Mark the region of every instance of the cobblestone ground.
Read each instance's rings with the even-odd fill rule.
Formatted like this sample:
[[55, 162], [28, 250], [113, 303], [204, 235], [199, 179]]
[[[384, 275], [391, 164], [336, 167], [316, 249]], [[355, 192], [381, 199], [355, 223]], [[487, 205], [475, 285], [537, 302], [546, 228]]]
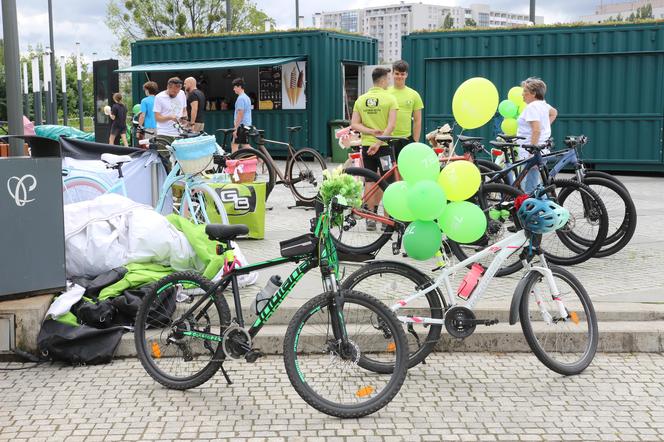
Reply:
[[[183, 392], [165, 389], [148, 377], [137, 360], [116, 360], [110, 365], [72, 368], [60, 365], [47, 365], [19, 371], [0, 371], [0, 440], [65, 440], [218, 440], [222, 439], [289, 440], [310, 440], [317, 438], [342, 441], [381, 440], [643, 440], [652, 441], [664, 439], [664, 388], [661, 375], [664, 370], [664, 356], [655, 354], [600, 354], [582, 375], [566, 378], [549, 371], [531, 354], [438, 354], [431, 355], [426, 365], [412, 369], [399, 395], [384, 410], [362, 419], [344, 421], [321, 414], [301, 400], [289, 383], [280, 357], [267, 357], [252, 365], [242, 363], [229, 366], [234, 385], [228, 387], [220, 373], [200, 388]], [[1, 363], [0, 369], [24, 367], [20, 364]]]

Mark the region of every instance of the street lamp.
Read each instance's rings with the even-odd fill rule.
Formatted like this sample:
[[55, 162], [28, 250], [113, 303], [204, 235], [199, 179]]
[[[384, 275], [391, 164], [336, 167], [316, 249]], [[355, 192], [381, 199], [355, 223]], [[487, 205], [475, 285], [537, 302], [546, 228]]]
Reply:
[[22, 62], [23, 76], [23, 92], [24, 112], [25, 116], [29, 116], [29, 106], [28, 99], [29, 89], [28, 70], [28, 66], [26, 62]]
[[48, 46], [42, 55], [43, 83], [43, 87], [45, 98], [45, 111], [46, 117], [45, 119], [47, 124], [53, 124], [51, 112], [51, 85], [52, 81], [50, 77], [51, 77], [50, 61], [50, 50]]
[[66, 84], [66, 63], [65, 56], [60, 56], [61, 66], [61, 88], [63, 96], [63, 125], [66, 126], [68, 125], [67, 93]]
[[78, 98], [79, 120], [79, 126], [81, 131], [85, 130], [84, 129], [83, 102], [82, 89], [82, 74], [81, 76], [82, 69], [81, 65], [80, 44], [79, 42], [76, 42], [76, 60], [77, 82]]

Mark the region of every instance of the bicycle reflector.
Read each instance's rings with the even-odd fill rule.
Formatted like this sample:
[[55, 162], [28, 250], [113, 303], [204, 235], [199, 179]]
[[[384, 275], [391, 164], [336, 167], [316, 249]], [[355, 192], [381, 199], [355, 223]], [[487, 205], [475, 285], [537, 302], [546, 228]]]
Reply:
[[517, 212], [518, 211], [524, 201], [529, 198], [529, 195], [525, 194], [524, 194], [516, 197], [514, 203], [514, 208]]
[[387, 346], [387, 351], [390, 352], [395, 352], [396, 350], [396, 344], [394, 342], [390, 342]]
[[161, 351], [159, 345], [156, 341], [154, 341], [151, 346], [152, 354], [155, 359], [159, 359], [161, 356]]
[[356, 392], [356, 396], [359, 398], [363, 398], [369, 396], [375, 391], [374, 387], [370, 386], [366, 386], [362, 388], [361, 388]]
[[574, 311], [570, 312], [569, 313], [569, 317], [574, 324], [578, 325], [580, 321], [579, 318], [578, 314]]
[[499, 149], [491, 149], [491, 154], [494, 156], [498, 156], [496, 157], [503, 155], [503, 151]]

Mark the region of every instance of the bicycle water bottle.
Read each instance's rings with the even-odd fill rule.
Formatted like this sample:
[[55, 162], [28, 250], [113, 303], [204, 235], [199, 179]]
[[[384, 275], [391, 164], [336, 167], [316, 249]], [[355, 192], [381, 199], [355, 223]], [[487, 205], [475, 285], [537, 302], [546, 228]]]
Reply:
[[272, 275], [263, 289], [261, 289], [256, 296], [255, 300], [252, 303], [251, 310], [258, 315], [263, 309], [267, 304], [269, 300], [277, 291], [282, 284], [281, 276], [277, 275]]
[[473, 292], [478, 284], [479, 280], [485, 271], [485, 270], [479, 263], [474, 263], [472, 266], [470, 271], [466, 274], [459, 287], [457, 293], [458, 296], [466, 301], [470, 297]]

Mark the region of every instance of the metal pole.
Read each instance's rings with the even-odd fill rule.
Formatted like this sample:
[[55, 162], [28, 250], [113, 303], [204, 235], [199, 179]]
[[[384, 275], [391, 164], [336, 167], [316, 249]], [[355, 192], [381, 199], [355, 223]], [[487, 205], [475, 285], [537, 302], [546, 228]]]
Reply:
[[29, 118], [29, 92], [28, 71], [28, 67], [25, 61], [22, 66], [23, 68], [23, 104], [24, 108], [22, 113]]
[[60, 56], [61, 66], [61, 88], [63, 96], [63, 125], [66, 126], [68, 125], [67, 93], [66, 76], [66, 61], [65, 56]]
[[80, 51], [80, 43], [77, 41], [76, 46], [77, 79], [78, 100], [79, 120], [79, 126], [81, 131], [85, 130], [84, 129], [83, 102], [82, 83]]
[[41, 89], [39, 72], [39, 57], [35, 54], [32, 59], [32, 77], [34, 105], [35, 119], [35, 125], [42, 125], [41, 99]]
[[529, 18], [533, 25], [534, 23], [535, 25], [535, 14], [536, 4], [536, 0], [530, 0], [530, 16]]
[[299, 0], [295, 0], [295, 4], [296, 20], [295, 24], [297, 30], [299, 27]]
[[45, 52], [42, 55], [43, 84], [44, 100], [44, 108], [45, 118], [46, 124], [52, 124], [51, 113], [51, 102], [50, 104], [51, 97], [50, 90], [51, 86], [50, 73], [50, 51], [48, 47], [47, 47]]
[[[22, 113], [20, 70], [20, 60], [16, 2], [15, 0], [2, 0], [2, 4], [4, 48], [4, 58], [6, 78], [8, 122], [8, 129], [10, 134], [23, 135]], [[24, 155], [23, 148], [23, 141], [19, 139], [10, 139], [10, 156], [20, 156]]]
[[231, 0], [226, 0], [226, 24], [227, 32], [231, 32], [232, 28], [232, 22], [231, 24], [232, 15]]
[[51, 112], [53, 124], [57, 124], [57, 111], [56, 76], [56, 72], [55, 51], [54, 46], [53, 23], [52, 0], [48, 0], [49, 29], [50, 43], [51, 54], [50, 55], [50, 73], [51, 87], [49, 88], [51, 92]]

